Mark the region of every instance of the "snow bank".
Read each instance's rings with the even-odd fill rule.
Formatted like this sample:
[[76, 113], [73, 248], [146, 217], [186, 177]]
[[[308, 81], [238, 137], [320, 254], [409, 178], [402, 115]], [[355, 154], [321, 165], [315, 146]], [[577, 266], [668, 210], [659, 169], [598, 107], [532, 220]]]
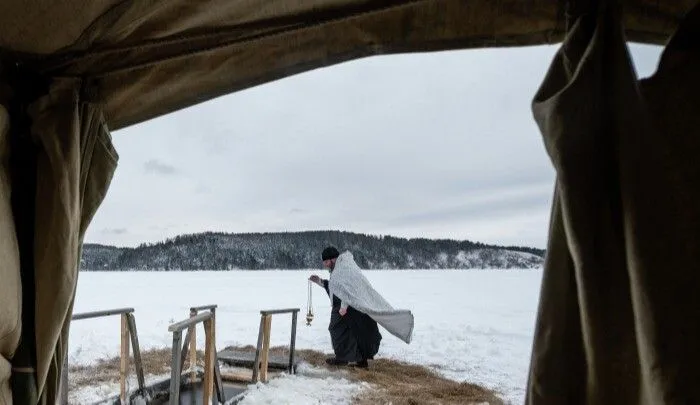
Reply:
[[343, 374], [312, 367], [304, 363], [300, 365], [296, 375], [282, 374], [278, 377], [270, 380], [267, 384], [258, 383], [249, 387], [249, 391], [239, 405], [317, 405], [321, 404], [348, 405], [352, 404], [353, 399], [372, 387], [368, 384], [363, 382], [353, 382], [341, 376]]
[[[366, 276], [394, 307], [411, 309], [415, 316], [414, 339], [409, 346], [380, 329], [384, 337], [377, 357], [391, 358], [428, 366], [451, 379], [479, 384], [501, 393], [505, 399], [515, 404], [523, 402], [542, 270], [406, 270], [402, 271], [365, 271]], [[308, 276], [315, 273], [327, 277], [327, 271], [301, 271], [155, 272], [84, 272], [80, 274], [75, 307], [75, 313], [112, 308], [134, 307], [141, 349], [171, 347], [173, 335], [167, 331], [168, 324], [188, 317], [190, 305], [217, 304], [217, 347], [254, 345], [257, 340], [261, 309], [297, 307], [301, 309], [297, 331], [297, 349], [311, 349], [333, 353], [327, 328], [331, 305], [325, 291], [315, 287], [313, 299], [316, 319], [307, 327], [303, 318], [306, 311]], [[119, 352], [119, 317], [75, 321], [71, 324], [68, 361], [72, 364], [91, 364], [97, 359], [117, 356]], [[271, 341], [272, 346], [289, 344], [291, 316], [276, 314], [273, 318]], [[199, 329], [197, 336], [198, 347], [203, 348], [204, 333]], [[291, 378], [289, 384], [294, 385], [297, 379]], [[263, 390], [258, 394], [264, 396], [269, 391]]]

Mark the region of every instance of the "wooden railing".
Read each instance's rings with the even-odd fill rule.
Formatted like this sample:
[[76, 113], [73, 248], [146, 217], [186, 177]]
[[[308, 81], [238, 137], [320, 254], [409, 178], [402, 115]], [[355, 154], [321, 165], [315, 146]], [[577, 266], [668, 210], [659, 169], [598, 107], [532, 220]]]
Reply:
[[[217, 398], [219, 403], [225, 403], [226, 400], [217, 358], [215, 339], [216, 321], [216, 304], [196, 307], [190, 307], [190, 317], [169, 326], [168, 330], [173, 333], [172, 358], [170, 388], [170, 404], [179, 404], [180, 386], [184, 362], [189, 352], [190, 368], [190, 380], [194, 381], [197, 377], [196, 368], [197, 361], [196, 334], [196, 327], [199, 322], [203, 324], [205, 336], [204, 371], [202, 391], [203, 391], [203, 404], [210, 404], [213, 394], [214, 387], [216, 387]], [[187, 328], [187, 333], [183, 342], [181, 332]], [[207, 312], [198, 313], [203, 310]]]
[[286, 309], [264, 310], [260, 311], [261, 317], [259, 331], [252, 377], [252, 382], [257, 382], [261, 380], [267, 383], [268, 375], [268, 368], [270, 341], [272, 315], [290, 313], [292, 314], [292, 319], [288, 371], [290, 374], [294, 374], [294, 360], [297, 320], [299, 308], [293, 308], [291, 309]]
[[[139, 392], [144, 393], [145, 386], [143, 368], [135, 320], [133, 313], [134, 308], [122, 308], [99, 311], [74, 314], [71, 321], [118, 315], [120, 315], [121, 321], [121, 328], [120, 339], [121, 343], [120, 358], [120, 390], [119, 397], [122, 404], [128, 404], [128, 392], [127, 387], [129, 355], [130, 349], [129, 342], [133, 346], [134, 362], [134, 366], [138, 382]], [[68, 364], [67, 355], [64, 361], [64, 366], [61, 378], [61, 404], [68, 404]]]
[[[216, 348], [216, 310], [218, 306], [214, 305], [205, 305], [190, 308], [190, 318], [196, 317], [200, 311], [208, 310], [211, 314], [211, 320], [212, 324], [211, 337], [215, 359], [214, 362], [214, 381], [217, 392], [218, 399], [220, 403], [225, 403], [225, 398], [219, 364], [216, 358], [217, 349]], [[191, 325], [188, 330], [189, 340], [189, 350], [186, 351], [187, 344], [184, 345], [181, 357], [180, 368], [189, 352], [190, 373], [190, 378], [195, 380], [196, 376], [195, 367], [197, 363], [196, 330], [196, 325]]]

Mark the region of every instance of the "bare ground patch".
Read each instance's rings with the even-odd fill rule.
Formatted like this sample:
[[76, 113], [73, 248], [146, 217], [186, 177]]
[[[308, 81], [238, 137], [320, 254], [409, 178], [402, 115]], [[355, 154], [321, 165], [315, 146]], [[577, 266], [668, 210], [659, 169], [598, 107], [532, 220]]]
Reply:
[[[93, 365], [83, 366], [69, 365], [69, 390], [78, 389], [82, 387], [96, 385], [106, 383], [115, 383], [119, 381], [120, 365], [120, 357], [116, 357], [108, 359], [100, 360]], [[170, 348], [145, 350], [141, 352], [141, 357], [144, 370], [144, 375], [160, 375], [170, 373], [171, 352]], [[129, 362], [129, 376], [135, 376], [133, 356]], [[197, 366], [203, 366], [204, 362], [203, 352], [199, 351]], [[182, 368], [186, 370], [189, 366], [189, 360], [186, 360]]]
[[356, 400], [356, 404], [361, 405], [388, 403], [395, 405], [457, 405], [477, 403], [487, 403], [491, 405], [502, 405], [503, 401], [497, 397], [494, 392], [478, 385], [465, 382], [458, 382], [444, 378], [426, 367], [387, 359], [370, 360], [370, 367], [366, 369], [353, 369], [352, 373], [357, 379], [370, 383], [380, 389], [374, 392], [368, 392]]
[[[354, 380], [367, 382], [376, 388], [363, 394], [353, 402], [357, 405], [391, 404], [396, 405], [451, 405], [478, 404], [503, 405], [503, 401], [492, 391], [478, 385], [465, 382], [459, 382], [447, 379], [426, 367], [389, 359], [379, 359], [371, 361], [368, 369], [361, 369], [350, 367], [327, 367], [324, 359], [330, 355], [318, 351], [303, 349], [297, 349], [296, 357], [314, 366], [346, 371], [345, 375]], [[120, 361], [118, 357], [102, 361], [90, 366], [70, 366], [69, 383], [71, 390], [82, 387], [118, 381]], [[162, 375], [170, 372], [171, 352], [169, 348], [142, 351], [141, 355], [145, 374]], [[289, 352], [286, 347], [273, 347], [270, 354], [287, 356]], [[256, 347], [250, 345], [241, 347], [228, 347], [232, 349], [254, 352]], [[203, 353], [199, 352], [197, 366], [203, 366]], [[130, 362], [130, 375], [134, 375], [132, 362]], [[189, 367], [188, 359], [183, 366], [183, 370]]]
[[[369, 392], [356, 399], [355, 404], [362, 405], [390, 404], [395, 405], [462, 405], [475, 403], [479, 404], [502, 405], [505, 403], [493, 391], [475, 384], [450, 380], [445, 378], [428, 368], [420, 365], [412, 364], [389, 359], [379, 359], [371, 361], [369, 369], [361, 369], [350, 367], [330, 367], [326, 365], [325, 360], [330, 355], [315, 350], [297, 349], [296, 357], [305, 361], [314, 366], [347, 371], [349, 377], [372, 384], [378, 390]], [[289, 352], [287, 347], [272, 347], [270, 353], [280, 355], [287, 356]], [[255, 352], [255, 346], [229, 347], [233, 349]]]

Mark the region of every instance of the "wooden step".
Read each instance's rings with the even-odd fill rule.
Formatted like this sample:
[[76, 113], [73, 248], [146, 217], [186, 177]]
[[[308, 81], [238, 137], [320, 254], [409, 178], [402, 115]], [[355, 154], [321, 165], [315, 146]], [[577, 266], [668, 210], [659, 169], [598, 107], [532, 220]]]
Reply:
[[[243, 367], [251, 369], [253, 368], [255, 359], [255, 352], [235, 350], [223, 350], [218, 353], [218, 360], [228, 365], [236, 367]], [[289, 360], [288, 356], [283, 356], [270, 354], [268, 361], [268, 369], [287, 370], [289, 365]], [[294, 364], [295, 370], [298, 363], [297, 359], [295, 359]]]

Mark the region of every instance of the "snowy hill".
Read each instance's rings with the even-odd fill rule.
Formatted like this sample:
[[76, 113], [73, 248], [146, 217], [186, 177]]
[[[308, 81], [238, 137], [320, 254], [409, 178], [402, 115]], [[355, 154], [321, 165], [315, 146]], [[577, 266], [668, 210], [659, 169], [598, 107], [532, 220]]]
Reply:
[[168, 271], [172, 270], [285, 269], [320, 268], [320, 252], [326, 245], [335, 245], [340, 251], [351, 250], [360, 267], [367, 269], [409, 269], [538, 268], [542, 266], [544, 250], [524, 247], [505, 247], [466, 241], [395, 238], [390, 236], [377, 236], [335, 231], [311, 231], [307, 232], [231, 234], [210, 232], [176, 237], [156, 244], [145, 244], [135, 248], [125, 248], [85, 243], [81, 260], [81, 270], [153, 270]]

